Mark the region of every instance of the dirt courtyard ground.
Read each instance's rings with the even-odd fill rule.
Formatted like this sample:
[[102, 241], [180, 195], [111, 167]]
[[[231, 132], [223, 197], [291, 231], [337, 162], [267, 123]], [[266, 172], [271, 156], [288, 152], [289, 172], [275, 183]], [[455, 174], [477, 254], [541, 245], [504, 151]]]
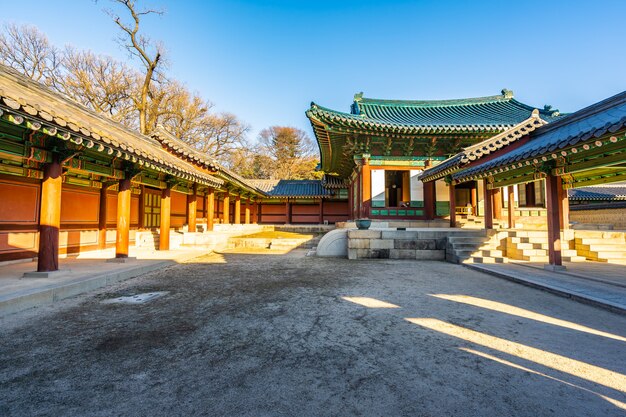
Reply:
[[[5, 416], [534, 416], [623, 416], [626, 412], [626, 317], [446, 263], [407, 261], [354, 261], [305, 257], [301, 250], [286, 255], [214, 254], [127, 281], [121, 285], [6, 318], [0, 325], [0, 415]], [[141, 305], [104, 304], [107, 298], [153, 291], [170, 291], [166, 296]]]

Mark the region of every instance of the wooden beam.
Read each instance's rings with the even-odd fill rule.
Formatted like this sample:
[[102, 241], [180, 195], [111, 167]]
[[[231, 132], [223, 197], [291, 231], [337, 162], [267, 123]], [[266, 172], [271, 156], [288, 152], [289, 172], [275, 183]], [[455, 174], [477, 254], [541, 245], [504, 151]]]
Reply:
[[162, 190], [161, 199], [160, 227], [159, 250], [170, 250], [170, 233], [171, 211], [171, 189], [172, 188], [168, 187]]
[[61, 206], [62, 180], [62, 167], [57, 156], [54, 156], [52, 162], [44, 166], [44, 177], [41, 184], [41, 197], [39, 223], [39, 242], [38, 261], [37, 272], [46, 272], [57, 271], [59, 266], [58, 259]]
[[[599, 156], [592, 159], [577, 163], [573, 164], [569, 164], [565, 166], [565, 173], [575, 173], [591, 169], [595, 169], [605, 167], [622, 163], [626, 162], [626, 152], [622, 152], [606, 156]], [[552, 173], [556, 176], [559, 168], [555, 168]], [[626, 148], [625, 144], [621, 145]]]
[[116, 240], [116, 258], [127, 258], [129, 253], [129, 236], [130, 226], [131, 204], [131, 182], [130, 178], [119, 180], [118, 191], [117, 227]]
[[619, 174], [596, 179], [589, 179], [580, 180], [575, 177], [575, 181], [574, 184], [575, 188], [586, 186], [602, 184], [617, 182], [626, 180], [626, 173], [624, 174]]

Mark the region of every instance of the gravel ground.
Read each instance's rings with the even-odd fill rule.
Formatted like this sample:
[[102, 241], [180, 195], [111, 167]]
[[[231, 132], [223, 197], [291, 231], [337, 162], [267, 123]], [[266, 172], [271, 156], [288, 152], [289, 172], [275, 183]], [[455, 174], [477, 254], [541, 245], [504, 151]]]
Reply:
[[[285, 255], [215, 254], [139, 277], [102, 292], [88, 294], [47, 307], [10, 316], [0, 324], [0, 416], [416, 416], [624, 416], [626, 409], [626, 317], [442, 262], [386, 261], [354, 261], [305, 257], [301, 250]], [[103, 299], [152, 291], [170, 291], [166, 296], [141, 305], [104, 304]]]

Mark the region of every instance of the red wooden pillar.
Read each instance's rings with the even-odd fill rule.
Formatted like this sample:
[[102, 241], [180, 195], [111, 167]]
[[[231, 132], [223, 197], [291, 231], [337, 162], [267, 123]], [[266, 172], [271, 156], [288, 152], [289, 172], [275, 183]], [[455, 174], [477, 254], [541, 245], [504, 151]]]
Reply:
[[560, 226], [562, 203], [560, 196], [562, 185], [560, 177], [548, 174], [546, 178], [546, 196], [548, 232], [548, 244], [549, 266], [555, 269], [562, 269], [562, 264], [561, 245]]
[[214, 189], [210, 188], [207, 195], [207, 201], [205, 202], [207, 217], [207, 230], [212, 231], [214, 226], [214, 222], [215, 200], [215, 196]]
[[193, 190], [191, 195], [187, 195], [187, 216], [188, 232], [196, 232], [197, 228], [196, 229], [197, 209], [197, 184], [193, 183]]
[[39, 242], [38, 261], [37, 272], [49, 272], [58, 270], [59, 233], [60, 229], [61, 200], [62, 186], [62, 167], [56, 155], [54, 161], [44, 166], [44, 176], [41, 185], [41, 198], [39, 222]]
[[423, 182], [424, 208], [424, 213], [425, 219], [429, 220], [433, 220], [435, 218], [436, 192], [435, 182], [433, 181]]
[[474, 185], [470, 190], [470, 195], [472, 210], [472, 215], [474, 216], [478, 216], [478, 183], [474, 181]]
[[369, 164], [369, 160], [366, 158], [363, 159], [362, 174], [362, 208], [361, 217], [367, 218], [370, 216], [371, 198], [371, 168]]
[[108, 187], [106, 183], [103, 183], [100, 192], [99, 208], [98, 221], [98, 248], [102, 250], [106, 248], [107, 217], [107, 207]]
[[262, 223], [262, 202], [259, 201], [256, 205], [255, 211], [256, 215], [256, 223]]
[[170, 250], [170, 233], [171, 211], [171, 190], [168, 186], [168, 188], [162, 190], [161, 199], [160, 226], [159, 250]]
[[240, 224], [241, 222], [241, 199], [240, 195], [237, 195], [235, 200], [234, 221], [235, 224]]
[[322, 198], [320, 198], [319, 209], [319, 224], [324, 224], [324, 199]]
[[349, 216], [348, 220], [353, 220], [354, 207], [353, 196], [354, 185], [352, 181], [350, 181], [348, 189], [349, 192], [348, 199]]
[[227, 191], [223, 199], [223, 209], [222, 213], [223, 218], [222, 223], [226, 224], [230, 224], [230, 197]]
[[291, 204], [289, 200], [290, 199], [287, 199], [285, 204], [285, 224], [291, 224], [291, 217], [292, 219], [291, 210]]
[[512, 230], [515, 226], [515, 204], [514, 185], [510, 185], [507, 187], [508, 193], [508, 227]]
[[449, 190], [450, 212], [450, 227], [452, 228], [456, 227], [456, 206], [455, 191], [455, 187], [454, 182], [451, 181], [449, 185]]
[[117, 220], [116, 253], [116, 258], [127, 258], [129, 253], [129, 236], [130, 226], [131, 204], [131, 182], [130, 178], [119, 180], [118, 197]]
[[502, 194], [500, 188], [496, 188], [492, 190], [491, 191], [493, 202], [493, 215], [495, 219], [500, 220], [502, 219]]
[[493, 229], [493, 218], [492, 195], [492, 191], [488, 188], [488, 184], [487, 179], [484, 179], [483, 182], [484, 210], [484, 217], [485, 229]]
[[[565, 230], [569, 229], [569, 203], [567, 195], [567, 189], [563, 189], [562, 184], [559, 188], [559, 199], [561, 208], [560, 215], [560, 228]], [[559, 183], [563, 183], [559, 177]]]
[[245, 209], [244, 220], [245, 224], [250, 224], [251, 220], [251, 203], [249, 199], [246, 199], [245, 205]]

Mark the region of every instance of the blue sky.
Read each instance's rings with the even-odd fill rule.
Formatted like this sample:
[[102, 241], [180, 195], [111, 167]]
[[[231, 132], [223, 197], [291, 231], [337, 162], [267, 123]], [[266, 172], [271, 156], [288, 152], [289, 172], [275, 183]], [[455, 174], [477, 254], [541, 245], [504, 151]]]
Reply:
[[[145, 32], [166, 46], [170, 74], [215, 103], [217, 110], [233, 112], [252, 126], [251, 139], [255, 138], [259, 130], [272, 125], [292, 125], [312, 133], [304, 112], [312, 102], [347, 112], [355, 92], [363, 91], [366, 97], [401, 99], [440, 99], [495, 95], [504, 87], [513, 90], [517, 99], [533, 106], [549, 104], [563, 112], [573, 111], [626, 89], [626, 32], [620, 22], [626, 14], [626, 1], [368, 1], [300, 1], [272, 0], [174, 1], [154, 0], [140, 3], [165, 9], [164, 16], [146, 19]], [[34, 24], [47, 34], [52, 42], [60, 46], [67, 44], [124, 59], [129, 59], [115, 41], [118, 30], [102, 9], [111, 5], [108, 1], [70, 0], [22, 0], [18, 3], [0, 0], [4, 12], [0, 20]]]

